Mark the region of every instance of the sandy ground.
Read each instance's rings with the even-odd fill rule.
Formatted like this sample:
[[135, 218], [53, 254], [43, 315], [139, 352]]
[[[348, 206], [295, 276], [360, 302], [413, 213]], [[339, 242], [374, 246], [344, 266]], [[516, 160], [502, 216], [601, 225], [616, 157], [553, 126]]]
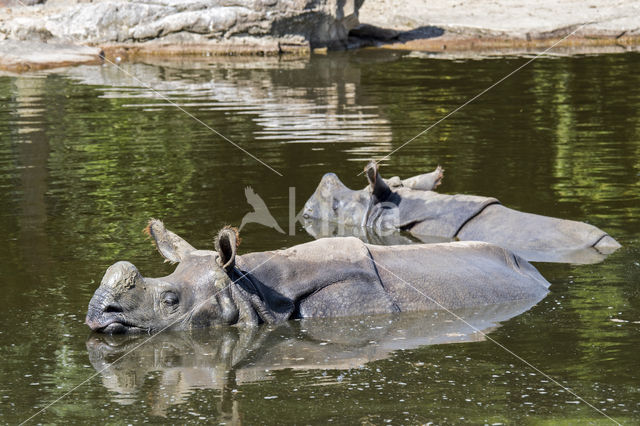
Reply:
[[640, 35], [640, 0], [475, 0], [471, 1], [451, 0], [366, 0], [359, 12], [360, 22], [388, 28], [407, 30], [423, 26], [437, 26], [445, 29], [523, 38], [559, 31], [588, 23], [577, 34], [619, 36], [626, 32], [631, 34]]
[[574, 34], [557, 46], [561, 49], [589, 53], [616, 51], [637, 50], [640, 43], [640, 0], [458, 0], [366, 0], [358, 13], [361, 23], [403, 31], [432, 27], [443, 30], [443, 34], [437, 37], [406, 37], [390, 41], [382, 47], [423, 51], [490, 51], [507, 53], [550, 46], [577, 29]]

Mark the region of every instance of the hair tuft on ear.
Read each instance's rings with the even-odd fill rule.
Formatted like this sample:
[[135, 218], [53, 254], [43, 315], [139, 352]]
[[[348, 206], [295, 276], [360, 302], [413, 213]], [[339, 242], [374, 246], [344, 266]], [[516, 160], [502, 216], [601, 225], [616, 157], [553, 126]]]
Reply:
[[216, 251], [220, 251], [220, 241], [224, 233], [230, 232], [233, 236], [235, 241], [235, 249], [237, 249], [241, 243], [241, 239], [238, 228], [229, 225], [225, 225], [217, 234], [214, 240], [214, 244]]
[[235, 264], [235, 257], [238, 246], [239, 247], [241, 239], [240, 238], [238, 229], [227, 225], [220, 230], [214, 240], [214, 246], [219, 255], [219, 259], [220, 265], [225, 269], [233, 268]]
[[148, 236], [146, 237], [151, 239], [154, 246], [154, 247], [158, 248], [158, 244], [156, 235], [154, 235], [154, 231], [152, 227], [154, 227], [159, 228], [164, 230], [164, 225], [162, 221], [154, 218], [151, 218], [148, 222], [147, 226], [141, 231]]
[[148, 238], [152, 238], [154, 244], [155, 246], [155, 239], [153, 239], [152, 230], [151, 228], [155, 221], [161, 222], [156, 219], [152, 218], [153, 219], [150, 219], [147, 225], [142, 231], [143, 233], [147, 235]]

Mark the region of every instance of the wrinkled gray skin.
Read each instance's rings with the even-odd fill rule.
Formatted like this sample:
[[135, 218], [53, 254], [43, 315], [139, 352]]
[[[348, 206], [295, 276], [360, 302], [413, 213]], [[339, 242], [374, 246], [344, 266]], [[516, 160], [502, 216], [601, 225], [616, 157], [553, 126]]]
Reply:
[[[503, 206], [494, 198], [458, 194], [454, 195], [440, 194], [433, 191], [442, 179], [442, 169], [402, 181], [396, 177], [385, 181], [379, 174], [377, 164], [371, 162], [365, 170], [370, 185], [362, 190], [350, 190], [332, 173], [325, 174], [315, 192], [306, 203], [303, 212], [303, 219], [323, 222], [343, 224], [346, 228], [337, 235], [347, 235], [348, 230], [354, 227], [368, 228], [380, 233], [391, 230], [403, 230], [422, 240], [430, 237], [491, 242], [511, 250], [529, 261], [551, 261], [581, 263], [598, 262], [621, 246], [604, 231], [585, 223], [520, 212]], [[306, 226], [319, 235], [326, 234], [317, 230], [327, 228], [316, 224]], [[420, 185], [410, 184], [417, 181], [424, 183]], [[430, 189], [429, 182], [435, 182]]]
[[441, 309], [454, 309], [526, 300], [539, 300], [546, 295], [549, 284], [533, 266], [506, 250], [490, 244], [477, 242], [400, 246], [380, 246], [368, 245], [353, 237], [322, 239], [283, 250], [236, 255], [237, 237], [235, 230], [224, 228], [215, 239], [216, 251], [196, 250], [184, 240], [166, 229], [160, 220], [152, 220], [147, 228], [161, 254], [169, 261], [178, 262], [176, 270], [170, 275], [160, 278], [146, 278], [129, 262], [118, 262], [109, 268], [89, 304], [86, 323], [94, 331], [109, 333], [155, 332], [166, 329], [188, 329], [223, 324], [256, 325], [262, 323], [273, 324], [296, 318], [347, 316]]

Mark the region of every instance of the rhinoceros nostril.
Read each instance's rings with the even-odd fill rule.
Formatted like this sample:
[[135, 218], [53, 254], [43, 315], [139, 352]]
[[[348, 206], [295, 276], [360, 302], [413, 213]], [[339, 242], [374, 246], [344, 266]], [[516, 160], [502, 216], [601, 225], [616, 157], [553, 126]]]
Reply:
[[104, 308], [103, 312], [106, 313], [122, 313], [123, 311], [122, 307], [120, 305], [111, 303]]

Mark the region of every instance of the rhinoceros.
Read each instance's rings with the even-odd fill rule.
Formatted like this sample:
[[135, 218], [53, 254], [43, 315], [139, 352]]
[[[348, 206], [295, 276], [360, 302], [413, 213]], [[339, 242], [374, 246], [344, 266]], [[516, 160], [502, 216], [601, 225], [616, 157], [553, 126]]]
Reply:
[[235, 228], [224, 227], [214, 240], [216, 250], [198, 250], [176, 234], [166, 229], [161, 221], [152, 219], [146, 229], [164, 259], [178, 264], [174, 272], [162, 278], [145, 278], [132, 263], [121, 261], [109, 267], [89, 304], [86, 323], [94, 331], [112, 333], [156, 332], [167, 329], [188, 329], [223, 324], [256, 325], [261, 323], [276, 324], [291, 319], [348, 316], [442, 309], [447, 310], [527, 300], [539, 301], [547, 294], [549, 284], [532, 265], [507, 250], [488, 243], [478, 242], [391, 246], [369, 245], [354, 237], [325, 238], [281, 250], [236, 255], [239, 238]]
[[406, 231], [418, 239], [429, 242], [434, 238], [453, 240], [480, 241], [490, 242], [510, 250], [529, 261], [540, 261], [590, 263], [602, 260], [605, 256], [620, 248], [620, 244], [604, 231], [590, 224], [517, 211], [504, 206], [495, 198], [461, 194], [451, 195], [434, 192], [442, 179], [442, 170], [439, 166], [434, 172], [403, 180], [397, 177], [385, 180], [380, 175], [377, 163], [371, 161], [364, 170], [370, 185], [361, 190], [353, 190], [345, 186], [334, 173], [325, 174], [314, 193], [307, 201], [301, 215], [314, 235], [324, 235], [318, 230], [331, 227], [330, 223], [343, 225], [338, 235], [343, 235], [357, 228], [368, 228], [382, 234], [391, 230]]

